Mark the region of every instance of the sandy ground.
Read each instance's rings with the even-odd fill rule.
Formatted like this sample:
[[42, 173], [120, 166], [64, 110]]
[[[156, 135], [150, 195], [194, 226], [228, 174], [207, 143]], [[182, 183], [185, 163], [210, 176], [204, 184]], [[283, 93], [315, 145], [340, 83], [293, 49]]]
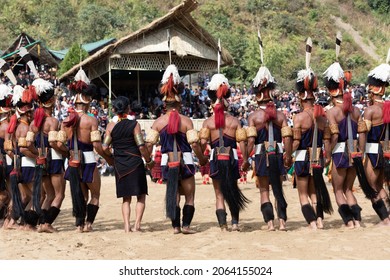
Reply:
[[[197, 186], [195, 206], [196, 210], [192, 225], [199, 232], [193, 235], [173, 234], [170, 223], [164, 216], [164, 204], [165, 186], [149, 182], [149, 190], [143, 222], [144, 233], [124, 233], [121, 214], [121, 199], [116, 199], [114, 177], [102, 177], [101, 206], [94, 224], [94, 233], [74, 233], [74, 219], [71, 213], [71, 202], [68, 185], [62, 210], [54, 225], [60, 232], [52, 234], [0, 229], [0, 259], [5, 260], [169, 260], [177, 259], [186, 260], [235, 260], [341, 260], [357, 260], [390, 259], [390, 248], [388, 244], [390, 228], [377, 226], [379, 220], [371, 206], [370, 202], [365, 198], [357, 185], [355, 193], [362, 208], [363, 227], [359, 229], [345, 229], [338, 213], [325, 216], [325, 229], [314, 231], [308, 229], [301, 212], [297, 192], [288, 181], [284, 182], [284, 189], [288, 204], [288, 231], [268, 232], [260, 212], [259, 193], [252, 180], [241, 186], [244, 193], [252, 201], [241, 215], [241, 232], [221, 232], [216, 223], [214, 193], [211, 185], [202, 185], [199, 173], [196, 177]], [[332, 194], [333, 207], [337, 209], [334, 199]]]

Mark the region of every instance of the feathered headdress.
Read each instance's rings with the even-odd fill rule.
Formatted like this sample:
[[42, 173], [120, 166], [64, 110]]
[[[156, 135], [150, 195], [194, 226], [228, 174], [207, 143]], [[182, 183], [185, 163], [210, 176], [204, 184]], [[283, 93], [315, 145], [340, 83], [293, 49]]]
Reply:
[[352, 96], [350, 92], [345, 90], [346, 86], [350, 81], [352, 76], [350, 71], [344, 72], [340, 65], [338, 61], [338, 57], [340, 52], [342, 37], [340, 32], [338, 32], [336, 38], [336, 61], [324, 72], [325, 80], [325, 84], [328, 89], [331, 96], [334, 97], [343, 96], [343, 101], [339, 100], [335, 102], [343, 104], [343, 110], [345, 113], [350, 112], [353, 110], [352, 104]]
[[342, 38], [341, 34], [342, 33], [338, 32], [336, 38], [336, 62], [335, 62], [331, 65], [329, 67], [324, 73], [325, 79], [325, 84], [329, 91], [332, 97], [336, 97], [342, 95], [344, 92], [345, 85], [344, 80], [344, 72], [339, 63], [338, 60], [339, 55], [341, 46]]
[[35, 87], [39, 102], [40, 102], [40, 107], [35, 110], [34, 115], [34, 125], [39, 129], [40, 129], [43, 123], [46, 116], [46, 115], [45, 111], [43, 107], [50, 108], [53, 104], [53, 102], [48, 102], [54, 95], [54, 88], [52, 83], [46, 80], [40, 78], [33, 80], [35, 81], [31, 84]]
[[312, 47], [312, 41], [310, 37], [307, 39], [306, 46], [306, 69], [302, 70], [299, 71], [297, 76], [296, 85], [297, 90], [301, 99], [303, 100], [310, 99], [314, 99], [314, 92], [317, 91], [318, 87], [318, 81], [316, 76], [313, 71], [310, 67], [310, 63]]
[[0, 113], [6, 113], [10, 111], [12, 106], [11, 107], [12, 93], [12, 88], [7, 85], [3, 84], [0, 84]]
[[41, 78], [37, 78], [39, 79], [35, 79], [32, 84], [35, 88], [38, 99], [43, 105], [45, 108], [45, 103], [51, 99], [54, 95], [54, 87], [52, 83], [48, 81]]
[[390, 49], [389, 47], [386, 63], [381, 64], [369, 72], [368, 77], [368, 82], [369, 92], [377, 95], [381, 95], [382, 96], [385, 92], [385, 87], [389, 86], [390, 80]]
[[178, 89], [178, 85], [180, 84], [181, 80], [177, 67], [173, 64], [170, 64], [166, 69], [163, 75], [161, 82], [162, 85], [160, 91], [164, 96], [162, 101], [169, 102], [181, 102], [180, 93]]
[[274, 78], [271, 74], [269, 70], [264, 64], [263, 44], [260, 33], [260, 31], [258, 28], [258, 41], [260, 52], [261, 67], [259, 69], [253, 81], [252, 87], [254, 92], [256, 96], [256, 100], [259, 102], [268, 101], [273, 97], [271, 91], [275, 88], [276, 84], [276, 80]]
[[96, 93], [96, 86], [93, 84], [91, 82], [82, 68], [80, 68], [74, 78], [74, 82], [69, 85], [69, 89], [70, 89], [72, 94], [76, 96], [75, 103], [79, 103], [88, 104], [90, 103], [90, 100], [85, 100], [82, 95], [93, 97]]
[[222, 74], [214, 74], [211, 79], [207, 86], [210, 97], [215, 95], [216, 99], [214, 106], [214, 112], [215, 122], [216, 128], [225, 127], [224, 112], [226, 107], [227, 108], [229, 104], [225, 98], [230, 94], [230, 86], [227, 78]]

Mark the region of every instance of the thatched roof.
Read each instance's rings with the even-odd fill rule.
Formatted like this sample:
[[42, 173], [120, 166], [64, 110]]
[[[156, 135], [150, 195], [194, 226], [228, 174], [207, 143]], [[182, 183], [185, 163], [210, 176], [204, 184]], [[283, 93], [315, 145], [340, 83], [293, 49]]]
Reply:
[[[165, 15], [155, 20], [146, 26], [126, 36], [121, 38], [116, 42], [107, 46], [73, 67], [59, 78], [64, 79], [73, 75], [82, 67], [83, 69], [87, 69], [100, 61], [107, 60], [121, 48], [124, 44], [140, 39], [157, 30], [169, 27], [174, 27], [186, 31], [203, 44], [212, 49], [217, 53], [218, 47], [218, 43], [205, 29], [200, 26], [190, 14], [193, 11], [197, 8], [198, 2], [194, 0], [185, 0], [180, 4], [173, 8]], [[222, 47], [221, 58], [221, 65], [229, 65], [233, 64], [233, 59], [229, 52]], [[170, 50], [178, 56], [184, 56], [187, 54], [180, 44], [173, 45]], [[217, 55], [215, 55], [215, 60], [217, 60]], [[135, 51], [132, 53], [140, 53]]]
[[40, 40], [36, 40], [27, 34], [22, 32], [15, 40], [8, 49], [6, 49], [2, 55], [2, 58], [6, 59], [7, 61], [19, 58], [18, 52], [20, 47], [26, 47], [29, 52], [31, 56], [38, 60], [42, 64], [46, 64], [51, 67], [58, 66], [59, 60], [55, 58], [42, 42]]

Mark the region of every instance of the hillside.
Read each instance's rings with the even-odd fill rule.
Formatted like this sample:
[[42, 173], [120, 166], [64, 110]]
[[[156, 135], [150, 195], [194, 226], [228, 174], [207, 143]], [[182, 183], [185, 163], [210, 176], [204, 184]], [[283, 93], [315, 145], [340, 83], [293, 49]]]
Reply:
[[[352, 70], [354, 83], [365, 82], [368, 71], [379, 63], [384, 61], [390, 44], [390, 4], [388, 0], [297, 0], [293, 1], [275, 0], [222, 0], [216, 1], [198, 0], [200, 6], [191, 15], [216, 38], [220, 38], [222, 44], [234, 56], [235, 66], [222, 69], [229, 78], [239, 82], [251, 82], [260, 64], [260, 58], [257, 40], [257, 29], [260, 25], [264, 48], [265, 63], [277, 79], [282, 88], [292, 87], [297, 71], [304, 67], [304, 46], [306, 38], [310, 36], [313, 40], [312, 68], [317, 73], [321, 73], [334, 61], [334, 47], [335, 35], [339, 29], [343, 34], [343, 40], [340, 61], [344, 69]], [[6, 49], [22, 31], [37, 39], [43, 40], [49, 48], [57, 50], [70, 47], [74, 42], [87, 43], [110, 37], [119, 38], [138, 29], [156, 18], [165, 14], [168, 10], [181, 2], [180, 0], [155, 1], [147, 0], [125, 0], [121, 1], [105, 0], [3, 0], [4, 4], [0, 13], [0, 49]]]

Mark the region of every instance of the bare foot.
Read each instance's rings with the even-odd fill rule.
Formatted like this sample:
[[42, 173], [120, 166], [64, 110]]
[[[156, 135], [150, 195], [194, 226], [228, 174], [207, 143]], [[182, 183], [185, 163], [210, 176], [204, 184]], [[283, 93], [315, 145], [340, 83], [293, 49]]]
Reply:
[[27, 224], [25, 226], [24, 224], [23, 230], [28, 231], [37, 231], [37, 228], [34, 226]]
[[267, 224], [268, 228], [268, 231], [275, 231], [275, 229], [273, 221], [269, 221]]
[[83, 233], [83, 226], [77, 226], [76, 230], [74, 231], [77, 233]]
[[222, 232], [224, 232], [228, 231], [228, 229], [227, 225], [220, 225], [220, 228]]
[[230, 230], [234, 231], [238, 231], [239, 233], [240, 229], [240, 228], [238, 224], [233, 224], [232, 227], [232, 229]]
[[317, 218], [317, 228], [319, 229], [323, 229], [324, 227], [322, 218]]
[[390, 220], [388, 219], [386, 219], [382, 221], [377, 224], [377, 226], [390, 226]]
[[88, 224], [85, 225], [83, 229], [84, 232], [92, 232], [93, 230], [92, 225], [88, 223]]
[[354, 229], [355, 227], [354, 222], [353, 221], [349, 221], [345, 226], [349, 229]]
[[360, 221], [355, 220], [354, 223], [354, 227], [356, 228], [360, 228], [361, 226], [361, 225]]
[[38, 232], [53, 233], [57, 232], [57, 231], [52, 225], [48, 224], [40, 224], [38, 228]]
[[131, 228], [131, 231], [134, 232], [143, 232], [143, 230], [139, 227], [135, 227], [135, 226]]
[[196, 232], [196, 231], [192, 229], [188, 226], [184, 226], [186, 227], [182, 227], [182, 233], [185, 234], [195, 234]]
[[279, 222], [279, 230], [282, 231], [287, 231], [286, 226], [286, 222], [284, 220], [280, 219]]
[[317, 230], [317, 225], [316, 221], [311, 222], [308, 226], [309, 228], [313, 230]]
[[174, 227], [173, 229], [173, 233], [176, 234], [177, 234], [181, 233], [181, 229], [178, 227]]

